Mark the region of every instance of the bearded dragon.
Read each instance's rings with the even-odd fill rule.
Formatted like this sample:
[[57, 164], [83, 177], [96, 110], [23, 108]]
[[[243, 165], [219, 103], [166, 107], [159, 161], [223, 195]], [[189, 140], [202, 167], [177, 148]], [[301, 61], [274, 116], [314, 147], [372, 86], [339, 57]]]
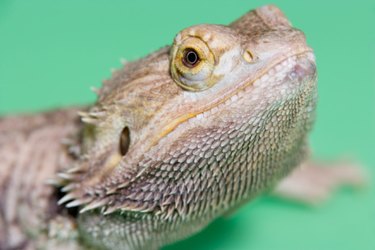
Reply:
[[[316, 168], [308, 159], [307, 136], [314, 121], [317, 96], [317, 77], [315, 59], [312, 49], [307, 45], [304, 33], [294, 27], [276, 6], [264, 6], [248, 13], [227, 26], [203, 24], [186, 28], [177, 34], [172, 44], [136, 61], [128, 63], [105, 82], [98, 92], [98, 100], [91, 106], [65, 109], [26, 116], [2, 117], [0, 124], [0, 249], [124, 249], [129, 250], [156, 249], [198, 232], [215, 219], [232, 211], [268, 189], [293, 198], [313, 201], [327, 194], [331, 187], [344, 182], [354, 183], [360, 180], [357, 168]], [[316, 176], [324, 180], [318, 187], [313, 180]]]

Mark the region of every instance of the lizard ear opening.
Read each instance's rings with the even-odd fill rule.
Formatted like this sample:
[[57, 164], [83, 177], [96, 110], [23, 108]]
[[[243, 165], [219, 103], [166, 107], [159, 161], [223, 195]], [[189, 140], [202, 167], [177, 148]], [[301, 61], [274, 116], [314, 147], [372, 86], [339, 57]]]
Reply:
[[128, 127], [124, 127], [124, 128], [121, 133], [120, 138], [119, 149], [122, 156], [125, 156], [128, 151], [130, 143], [130, 131]]

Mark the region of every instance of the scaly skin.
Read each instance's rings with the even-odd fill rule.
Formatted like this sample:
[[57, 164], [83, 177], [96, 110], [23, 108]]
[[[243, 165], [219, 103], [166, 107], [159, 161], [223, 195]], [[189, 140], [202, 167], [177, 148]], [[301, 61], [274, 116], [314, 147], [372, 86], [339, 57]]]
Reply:
[[[154, 249], [196, 233], [216, 218], [236, 208], [261, 192], [267, 190], [304, 160], [307, 152], [306, 137], [313, 122], [316, 97], [316, 71], [314, 55], [306, 43], [304, 34], [291, 26], [280, 10], [273, 6], [266, 6], [250, 12], [228, 26], [210, 25], [198, 25], [183, 30], [176, 37], [173, 44], [137, 61], [128, 64], [112, 76], [99, 91], [98, 102], [80, 115], [84, 124], [77, 123], [73, 110], [66, 110], [59, 113], [22, 118], [6, 118], [0, 122], [0, 152], [2, 172], [0, 176], [1, 185], [0, 208], [2, 224], [0, 228], [0, 247], [6, 248], [34, 249], [40, 247], [55, 249], [92, 247], [106, 249]], [[186, 52], [193, 49], [199, 58], [198, 62], [187, 62]], [[58, 141], [69, 135], [73, 140], [70, 146], [61, 146]], [[66, 195], [58, 201], [67, 208], [56, 209], [58, 190]], [[42, 183], [53, 176], [54, 187], [42, 187]], [[27, 125], [41, 116], [45, 120], [33, 126]], [[81, 213], [77, 216], [69, 207], [78, 207]], [[8, 136], [11, 131], [19, 139]], [[11, 152], [23, 152], [19, 156]], [[31, 211], [26, 217], [24, 211]]]

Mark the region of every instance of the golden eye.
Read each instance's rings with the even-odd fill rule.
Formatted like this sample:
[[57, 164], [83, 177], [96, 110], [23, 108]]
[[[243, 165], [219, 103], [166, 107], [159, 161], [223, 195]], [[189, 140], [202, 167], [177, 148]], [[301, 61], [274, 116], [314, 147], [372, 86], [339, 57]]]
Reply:
[[171, 50], [171, 74], [174, 81], [181, 87], [186, 90], [193, 91], [202, 91], [212, 86], [216, 82], [213, 79], [213, 72], [215, 65], [215, 58], [213, 53], [209, 47], [204, 41], [197, 37], [189, 37], [176, 44], [174, 44]]
[[185, 66], [191, 68], [195, 67], [199, 62], [200, 60], [198, 53], [198, 52], [191, 48], [187, 48], [186, 50], [185, 48], [183, 59], [182, 59]]

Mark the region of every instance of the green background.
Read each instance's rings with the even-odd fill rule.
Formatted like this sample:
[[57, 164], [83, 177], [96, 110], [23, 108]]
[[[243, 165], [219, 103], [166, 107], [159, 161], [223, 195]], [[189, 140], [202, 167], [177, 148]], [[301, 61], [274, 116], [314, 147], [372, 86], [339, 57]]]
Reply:
[[[134, 60], [166, 44], [170, 44], [175, 34], [185, 27], [200, 23], [214, 23], [227, 24], [249, 10], [267, 3], [262, 1], [195, 1], [162, 1], [54, 0], [0, 0], [0, 114], [34, 111], [67, 105], [91, 102], [96, 96], [88, 90], [90, 86], [100, 86], [101, 80], [110, 77], [110, 68], [120, 67], [120, 57]], [[341, 1], [281, 1], [272, 1], [283, 10], [295, 26], [300, 28], [306, 33], [309, 44], [315, 49], [319, 74], [319, 95], [318, 119], [311, 138], [314, 153], [318, 158], [333, 159], [342, 156], [357, 160], [363, 164], [374, 181], [375, 170], [375, 1], [354, 1], [348, 4]], [[230, 250], [235, 249], [305, 249], [343, 249], [375, 250], [375, 185], [370, 183], [367, 189], [357, 192], [347, 189], [338, 190], [331, 199], [318, 207], [307, 207], [264, 196], [243, 207], [231, 217], [219, 219], [201, 233], [184, 241], [165, 248], [169, 250], [200, 249]]]

